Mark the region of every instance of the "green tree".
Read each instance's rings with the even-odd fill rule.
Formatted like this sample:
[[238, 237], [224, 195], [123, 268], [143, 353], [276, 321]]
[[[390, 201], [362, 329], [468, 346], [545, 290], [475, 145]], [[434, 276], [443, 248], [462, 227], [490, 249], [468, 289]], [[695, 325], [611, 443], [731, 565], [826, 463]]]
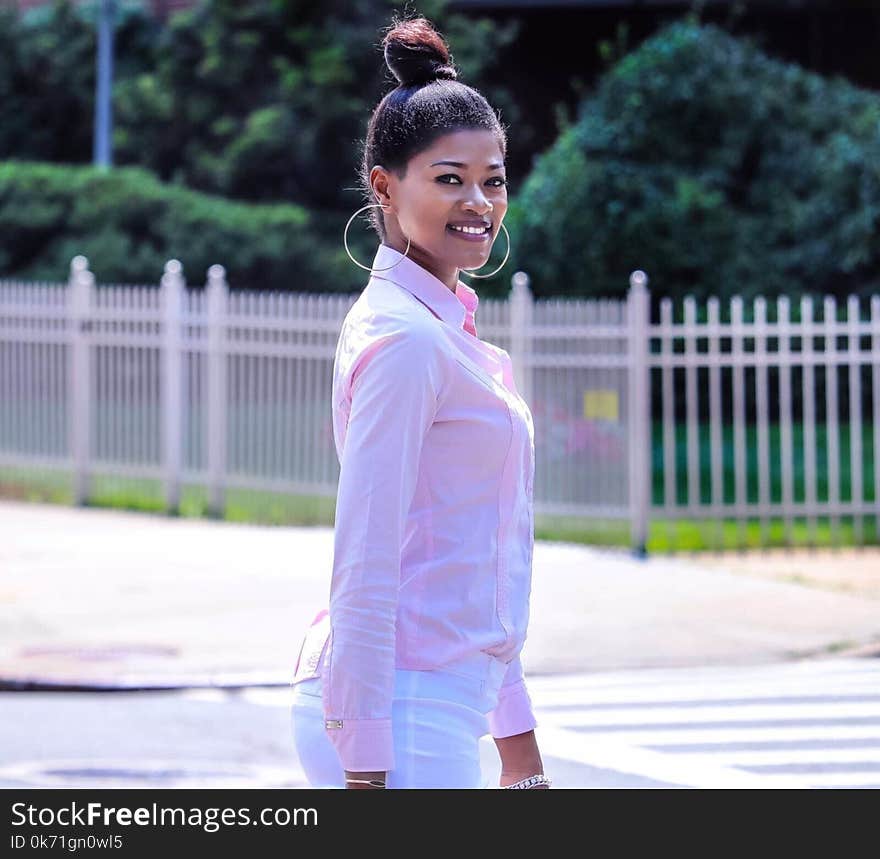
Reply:
[[[363, 137], [370, 112], [392, 82], [378, 49], [382, 29], [402, 3], [389, 0], [255, 0], [246, 4], [229, 0], [207, 0], [191, 10], [175, 15], [156, 46], [155, 66], [117, 84], [115, 93], [118, 115], [115, 141], [121, 162], [145, 165], [165, 179], [236, 198], [253, 200], [290, 199], [322, 210], [353, 211], [360, 199], [355, 189], [359, 149], [355, 144]], [[497, 28], [484, 21], [468, 21], [445, 12], [445, 3], [427, 0], [417, 10], [432, 19], [454, 46], [455, 58], [467, 80], [477, 79], [501, 46], [515, 36], [516, 27]]]
[[[97, 3], [76, 5], [67, 0], [56, 0], [52, 3], [21, 16], [8, 8], [0, 8], [0, 157], [73, 163], [90, 161], [92, 157]], [[124, 77], [142, 69], [149, 63], [159, 25], [147, 15], [141, 4], [130, 1], [119, 3], [116, 33], [116, 75]]]
[[82, 161], [91, 156], [91, 118], [94, 82], [94, 34], [70, 3], [56, 0], [43, 24], [36, 26], [21, 21], [15, 11], [0, 10], [0, 157], [19, 157], [57, 161]]
[[[139, 0], [120, 0], [117, 17], [114, 89], [114, 162], [147, 167], [163, 179], [243, 200], [294, 200], [318, 210], [340, 214], [354, 209], [359, 199], [355, 186], [360, 142], [371, 110], [393, 83], [378, 49], [382, 31], [394, 12], [416, 13], [405, 0], [255, 0], [208, 0], [174, 15], [162, 26]], [[91, 161], [94, 103], [97, 0], [86, 3], [58, 0], [21, 16], [0, 8], [0, 158], [76, 163]], [[430, 17], [448, 38], [464, 80], [478, 87], [519, 31], [516, 20], [501, 27], [486, 19], [447, 12], [445, 0], [423, 0], [416, 12]], [[508, 122], [518, 122], [517, 106], [502, 84], [482, 89]]]
[[880, 263], [880, 97], [837, 78], [829, 80], [767, 56], [750, 41], [735, 38], [718, 27], [679, 21], [656, 34], [609, 69], [579, 109], [577, 119], [537, 161], [508, 215], [517, 266], [531, 273], [537, 294], [620, 295], [626, 291], [630, 272], [640, 267], [648, 272], [654, 292], [666, 295], [772, 295], [793, 291], [867, 294], [878, 290]]

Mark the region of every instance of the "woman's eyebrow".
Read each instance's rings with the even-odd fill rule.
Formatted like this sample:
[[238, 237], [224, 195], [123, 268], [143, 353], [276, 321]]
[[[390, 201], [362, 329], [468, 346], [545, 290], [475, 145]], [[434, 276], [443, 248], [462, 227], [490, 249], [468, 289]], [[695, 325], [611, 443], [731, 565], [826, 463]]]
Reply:
[[[467, 166], [465, 163], [448, 160], [440, 160], [442, 161], [435, 162], [428, 166], [432, 167], [439, 165], [447, 165], [457, 167], [465, 170]], [[487, 169], [500, 169], [504, 167], [503, 163], [492, 163], [487, 165]]]

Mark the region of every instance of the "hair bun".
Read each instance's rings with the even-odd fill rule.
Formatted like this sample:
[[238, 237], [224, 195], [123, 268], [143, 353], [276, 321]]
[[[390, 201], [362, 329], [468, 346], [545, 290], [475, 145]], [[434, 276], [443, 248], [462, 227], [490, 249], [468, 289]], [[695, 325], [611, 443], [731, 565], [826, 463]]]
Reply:
[[456, 80], [457, 76], [447, 44], [426, 18], [417, 18], [394, 24], [383, 39], [385, 62], [401, 86], [411, 86], [430, 82], [439, 79]]

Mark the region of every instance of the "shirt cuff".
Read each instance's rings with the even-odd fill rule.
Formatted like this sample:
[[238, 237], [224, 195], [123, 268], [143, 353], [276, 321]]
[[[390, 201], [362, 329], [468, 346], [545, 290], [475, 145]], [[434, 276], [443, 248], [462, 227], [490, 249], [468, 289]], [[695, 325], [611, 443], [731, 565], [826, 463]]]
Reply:
[[325, 730], [335, 748], [343, 769], [352, 772], [387, 772], [394, 769], [394, 761], [391, 719], [348, 719], [340, 720], [325, 718]]
[[491, 735], [495, 738], [502, 738], [527, 732], [538, 726], [534, 715], [531, 700], [523, 679], [517, 682], [501, 688], [498, 703], [495, 709], [488, 714], [488, 721]]

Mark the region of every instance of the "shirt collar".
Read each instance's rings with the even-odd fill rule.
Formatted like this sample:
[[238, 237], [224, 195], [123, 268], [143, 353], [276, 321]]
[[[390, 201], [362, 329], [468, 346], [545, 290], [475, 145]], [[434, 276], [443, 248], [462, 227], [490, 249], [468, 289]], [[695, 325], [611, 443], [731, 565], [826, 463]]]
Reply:
[[373, 272], [373, 277], [390, 281], [402, 286], [430, 307], [442, 320], [458, 329], [464, 328], [468, 314], [472, 320], [479, 301], [476, 291], [459, 280], [454, 293], [438, 278], [407, 256], [402, 254], [384, 243], [380, 243], [373, 261], [374, 270], [394, 266], [386, 271]]

